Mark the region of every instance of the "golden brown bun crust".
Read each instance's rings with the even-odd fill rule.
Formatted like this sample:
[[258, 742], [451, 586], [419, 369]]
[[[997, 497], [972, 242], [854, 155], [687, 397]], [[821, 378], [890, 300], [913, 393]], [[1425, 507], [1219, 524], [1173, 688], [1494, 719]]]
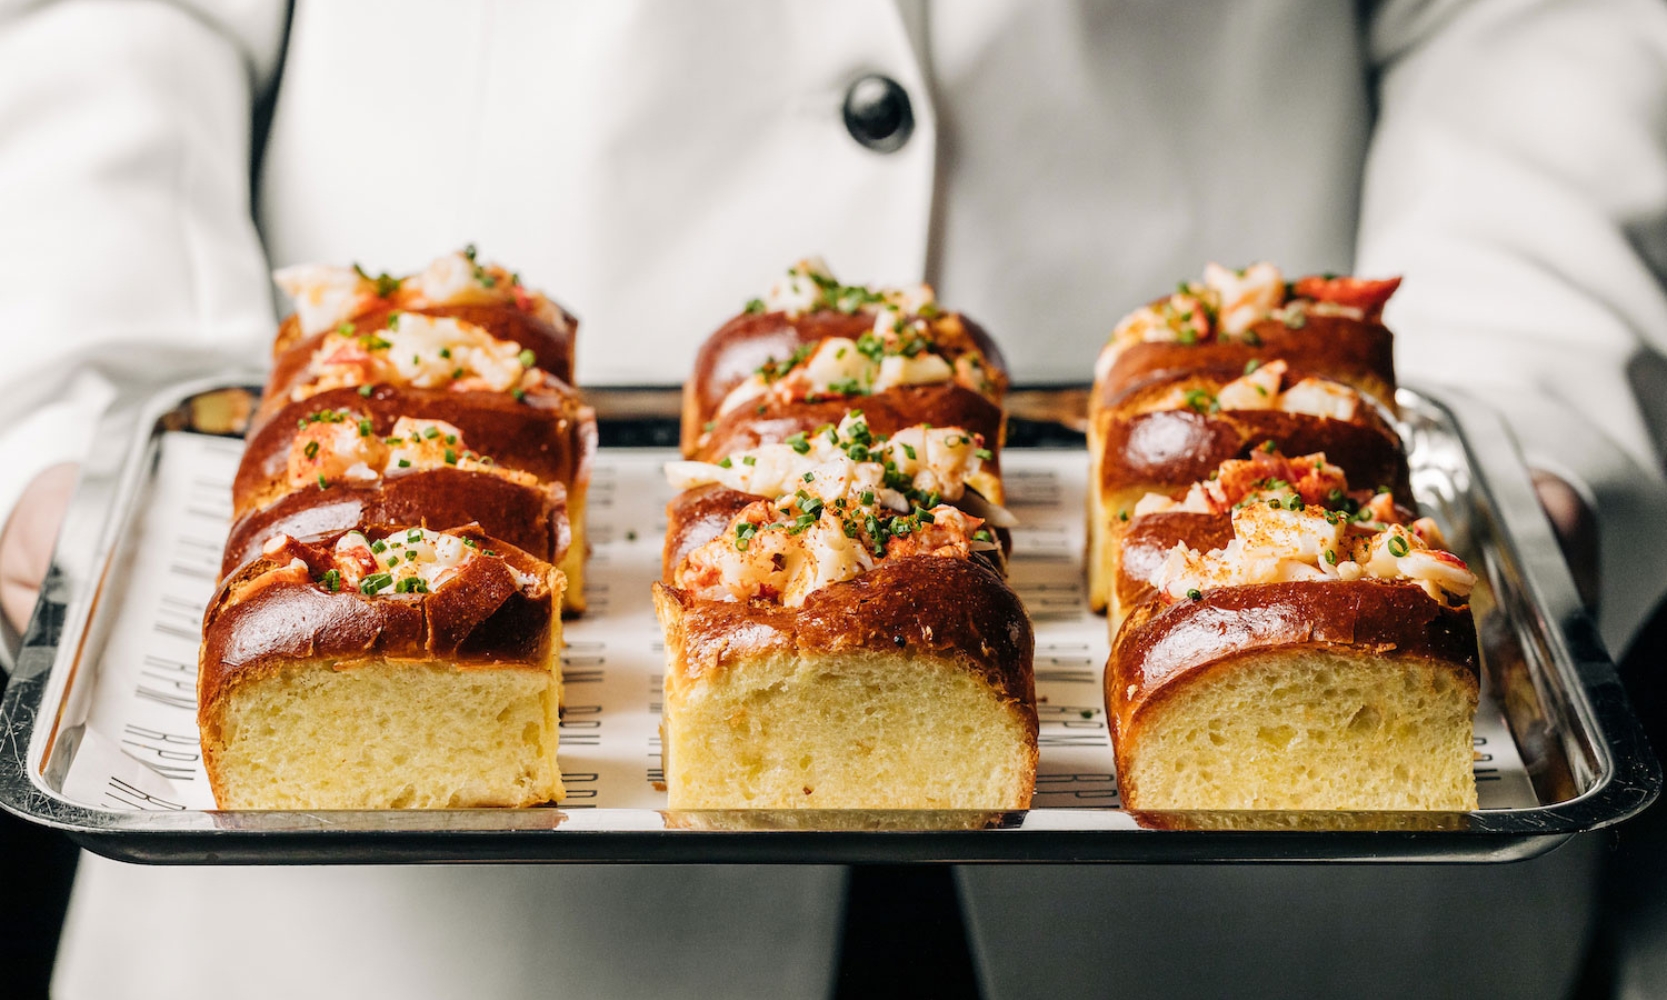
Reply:
[[1034, 633], [1020, 601], [995, 572], [972, 560], [924, 556], [887, 560], [867, 574], [811, 592], [801, 607], [791, 608], [764, 602], [743, 603], [699, 600], [674, 587], [655, 583], [656, 600], [681, 608], [681, 615], [661, 615], [662, 623], [674, 618], [682, 623], [678, 634], [668, 634], [669, 663], [692, 679], [718, 672], [736, 660], [780, 652], [816, 655], [862, 650], [895, 654], [904, 651], [953, 659], [981, 677], [1001, 698], [1025, 713], [1032, 739], [1037, 730], [1033, 672]]
[[[246, 564], [222, 583], [206, 612], [199, 668], [199, 718], [213, 719], [218, 700], [234, 685], [278, 672], [289, 663], [327, 657], [345, 662], [374, 658], [445, 659], [465, 664], [546, 669], [550, 653], [552, 616], [558, 613], [550, 587], [542, 583], [526, 592], [507, 568], [511, 566], [544, 582], [554, 570], [548, 563], [477, 531], [458, 531], [504, 557], [470, 559], [453, 579], [431, 593], [369, 597], [347, 588], [333, 594], [310, 582], [279, 580], [245, 590], [247, 584], [279, 565], [262, 557]], [[306, 540], [327, 550], [342, 532]], [[366, 535], [376, 540], [401, 528], [366, 528]]]
[[[535, 354], [535, 366], [570, 384], [573, 380], [575, 336], [578, 322], [568, 315], [566, 330], [508, 304], [461, 304], [410, 309], [382, 304], [353, 318], [352, 322], [358, 332], [367, 333], [384, 328], [390, 313], [395, 312], [454, 319], [479, 326], [496, 339], [512, 341]], [[280, 326], [274, 345], [274, 369], [268, 385], [287, 394], [328, 331], [305, 338], [301, 337], [298, 317], [292, 313]]]
[[1155, 590], [1151, 582], [1176, 544], [1180, 542], [1202, 553], [1221, 548], [1234, 538], [1231, 515], [1171, 511], [1144, 515], [1131, 519], [1122, 534], [1116, 584], [1118, 601], [1123, 608], [1130, 608], [1154, 595]]
[[558, 482], [570, 488], [588, 479], [590, 461], [596, 446], [595, 414], [570, 390], [529, 392], [520, 403], [503, 393], [461, 393], [380, 385], [366, 398], [353, 388], [333, 389], [283, 407], [250, 432], [244, 457], [233, 484], [234, 516], [241, 517], [290, 490], [287, 482], [289, 453], [299, 420], [326, 408], [358, 413], [371, 419], [374, 435], [387, 436], [400, 416], [442, 420], [459, 427], [466, 445], [479, 454], [490, 456], [500, 467], [527, 472], [546, 482]]
[[837, 424], [850, 409], [859, 409], [873, 434], [889, 436], [914, 425], [928, 423], [936, 427], [959, 427], [984, 437], [986, 447], [996, 453], [984, 466], [998, 476], [1004, 417], [1000, 406], [970, 389], [949, 382], [929, 385], [899, 386], [874, 395], [837, 398], [833, 400], [765, 403], [762, 414], [752, 405], [739, 407], [718, 421], [705, 444], [689, 457], [699, 461], [717, 461], [728, 455], [769, 443], [778, 443], [799, 432], [808, 434], [827, 424]]
[[[1446, 664], [1479, 682], [1476, 628], [1469, 606], [1447, 607], [1431, 598], [1415, 584], [1365, 580], [1353, 582], [1309, 581], [1226, 587], [1206, 591], [1200, 600], [1178, 602], [1166, 607], [1153, 600], [1134, 609], [1119, 630], [1105, 674], [1107, 707], [1115, 738], [1139, 724], [1136, 715], [1179, 686], [1217, 669], [1232, 669], [1235, 658], [1246, 653], [1298, 648], [1321, 648], [1372, 658], [1388, 657], [1422, 659]], [[1119, 753], [1118, 765], [1131, 774]]]
[[725, 533], [734, 517], [750, 504], [764, 498], [725, 487], [719, 484], [706, 484], [680, 493], [669, 502], [666, 509], [668, 526], [662, 561], [662, 580], [669, 584], [676, 568], [690, 552]]
[[1210, 367], [1242, 372], [1248, 362], [1282, 359], [1313, 374], [1345, 383], [1393, 408], [1396, 382], [1393, 361], [1393, 334], [1381, 324], [1334, 316], [1314, 315], [1299, 329], [1293, 330], [1277, 319], [1265, 319], [1252, 327], [1260, 342], [1257, 346], [1237, 341], [1207, 341], [1190, 345], [1174, 342], [1140, 342], [1122, 349], [1107, 377], [1096, 385], [1092, 405], [1096, 408], [1112, 404], [1118, 395], [1137, 384]]
[[1253, 449], [1271, 441], [1288, 456], [1324, 452], [1328, 461], [1343, 468], [1351, 485], [1366, 488], [1387, 484], [1402, 505], [1412, 506], [1408, 466], [1397, 433], [1375, 408], [1364, 405], [1354, 421], [1272, 410], [1227, 410], [1205, 415], [1190, 409], [1140, 411], [1143, 405], [1181, 384], [1218, 387], [1231, 379], [1231, 374], [1216, 369], [1142, 384], [1125, 392], [1097, 415], [1102, 440], [1101, 487], [1107, 494], [1134, 487], [1181, 488], [1206, 478], [1225, 460], [1247, 458]]
[[299, 538], [340, 531], [366, 524], [408, 524], [443, 530], [476, 523], [484, 533], [552, 563], [559, 563], [570, 542], [565, 490], [559, 483], [533, 487], [487, 473], [439, 467], [362, 484], [336, 483], [327, 489], [307, 488], [287, 494], [268, 507], [252, 511], [234, 523], [223, 554], [222, 577], [259, 554], [266, 539], [280, 533]]
[[[727, 394], [769, 361], [787, 359], [798, 347], [835, 336], [855, 340], [874, 328], [874, 316], [859, 313], [852, 315], [825, 310], [791, 317], [781, 312], [736, 315], [706, 340], [698, 351], [692, 376], [685, 384], [682, 445], [685, 455], [693, 455], [704, 424], [711, 420]], [[1005, 360], [996, 344], [981, 326], [959, 314], [947, 313], [935, 322], [956, 325], [979, 349], [988, 364], [999, 373], [1006, 373]], [[960, 353], [951, 349], [950, 356]]]

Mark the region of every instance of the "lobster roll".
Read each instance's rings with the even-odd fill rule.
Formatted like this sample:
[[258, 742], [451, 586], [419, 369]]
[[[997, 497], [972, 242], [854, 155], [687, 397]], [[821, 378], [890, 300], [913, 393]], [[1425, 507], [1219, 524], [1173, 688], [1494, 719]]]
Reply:
[[1401, 282], [1399, 278], [1376, 280], [1331, 276], [1307, 276], [1288, 283], [1275, 265], [1258, 263], [1237, 271], [1212, 263], [1205, 268], [1203, 281], [1180, 281], [1176, 292], [1135, 310], [1120, 322], [1099, 355], [1095, 372], [1095, 405], [1103, 405], [1134, 384], [1153, 378], [1210, 367], [1242, 368], [1250, 363], [1284, 359], [1312, 373], [1346, 384], [1394, 410], [1393, 336], [1381, 321], [1382, 310]]
[[[528, 550], [555, 561], [570, 580], [564, 608], [582, 612], [585, 556], [584, 508], [597, 440], [594, 414], [570, 388], [554, 381], [526, 392], [465, 392], [397, 384], [341, 385], [290, 402], [252, 430], [233, 488], [233, 513], [240, 530], [328, 502], [344, 503], [347, 494], [387, 486], [394, 494], [378, 500], [390, 516], [409, 508], [401, 504], [419, 499], [417, 487], [404, 481], [410, 474], [447, 468], [496, 477], [501, 483], [482, 483], [480, 477], [445, 477], [445, 481], [481, 483], [476, 491], [446, 496], [447, 512], [428, 509], [410, 522], [449, 527], [473, 521], [527, 543]], [[551, 525], [543, 530], [524, 528], [544, 509], [563, 506], [565, 526]], [[264, 541], [234, 533], [240, 557]], [[312, 530], [328, 530], [321, 522], [311, 521]]]
[[1178, 542], [1157, 572], [1154, 597], [1133, 610], [1118, 632], [1104, 678], [1123, 803], [1138, 810], [1471, 810], [1477, 803], [1472, 767], [1472, 730], [1480, 685], [1476, 627], [1466, 600], [1476, 580], [1461, 559], [1446, 551], [1433, 523], [1365, 524], [1319, 505], [1255, 503], [1233, 511], [1231, 540], [1206, 552]]
[[1116, 573], [1118, 544], [1136, 505], [1147, 493], [1173, 493], [1207, 477], [1226, 461], [1279, 452], [1291, 455], [1322, 453], [1356, 485], [1382, 486], [1396, 502], [1412, 507], [1409, 472], [1402, 445], [1386, 409], [1345, 383], [1303, 372], [1281, 360], [1262, 363], [1253, 360], [1240, 369], [1206, 368], [1139, 383], [1093, 413], [1089, 431], [1090, 464], [1089, 569], [1091, 603], [1097, 611], [1107, 606]]
[[668, 479], [683, 492], [668, 506], [668, 532], [655, 603], [667, 644], [663, 737], [671, 808], [836, 808], [1017, 809], [1027, 805], [1034, 785], [1037, 724], [1032, 675], [1033, 636], [1022, 606], [1004, 580], [1000, 532], [1011, 517], [973, 489], [991, 453], [965, 428], [918, 425], [884, 436], [867, 427], [863, 411], [853, 410], [811, 433], [729, 454], [714, 462], [684, 461], [667, 465]]
[[524, 806], [560, 800], [564, 794], [556, 759], [560, 694], [561, 596], [566, 580], [552, 565], [471, 528], [442, 532], [417, 527], [377, 526], [298, 539], [280, 534], [224, 581], [206, 611], [198, 677], [199, 717], [206, 770], [221, 809], [441, 808]]
[[358, 266], [307, 264], [283, 268], [274, 274], [275, 283], [290, 296], [296, 310], [281, 323], [272, 352], [282, 369], [286, 355], [306, 343], [316, 348], [327, 333], [370, 334], [388, 327], [388, 318], [396, 313], [457, 322], [461, 326], [532, 352], [537, 367], [570, 384], [574, 381], [574, 343], [579, 322], [546, 295], [523, 285], [519, 275], [500, 266], [480, 262], [472, 244], [461, 251], [441, 256], [417, 274], [398, 278], [385, 273], [372, 276]]
[[[824, 403], [841, 410], [850, 407], [906, 409], [923, 405], [951, 409], [957, 414], [944, 420], [965, 423], [981, 398], [998, 415], [1007, 383], [1004, 362], [995, 344], [981, 328], [961, 315], [939, 309], [929, 286], [897, 289], [842, 285], [818, 259], [796, 263], [763, 299], [756, 299], [701, 345], [693, 377], [685, 384], [681, 446], [686, 458], [747, 446], [721, 440], [757, 417], [766, 417], [761, 429], [790, 419], [788, 412], [796, 405]], [[906, 387], [940, 387], [928, 401], [884, 402], [889, 396]], [[932, 417], [917, 412], [908, 424]]]

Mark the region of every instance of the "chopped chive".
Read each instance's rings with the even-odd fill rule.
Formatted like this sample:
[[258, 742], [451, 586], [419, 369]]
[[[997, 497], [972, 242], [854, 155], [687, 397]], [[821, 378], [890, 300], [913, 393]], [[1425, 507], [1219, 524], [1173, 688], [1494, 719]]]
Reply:
[[303, 451], [306, 458], [311, 459], [315, 458], [319, 451], [319, 443], [316, 441], [308, 441], [304, 447]]
[[751, 455], [743, 457], [742, 461], [744, 465], [751, 467], [756, 465], [757, 460], [755, 456], [749, 456]]
[[981, 460], [988, 461], [993, 459], [993, 452], [987, 448], [979, 448], [975, 450], [975, 456]]
[[439, 436], [440, 433], [436, 427], [432, 425], [430, 425], [422, 431], [423, 438], [431, 440]]
[[335, 569], [330, 569], [323, 574], [320, 581], [326, 588], [329, 592], [334, 593], [338, 592], [340, 587], [340, 572]]
[[397, 463], [399, 468], [408, 468], [412, 465], [408, 459], [400, 458]]
[[728, 456], [726, 456], [716, 464], [721, 468], [728, 469], [733, 467], [732, 459]]
[[323, 473], [319, 473], [317, 480], [319, 489], [323, 490], [329, 488], [329, 484], [327, 478]]
[[1408, 555], [1410, 548], [1405, 539], [1398, 535], [1394, 535], [1388, 540], [1387, 545], [1388, 550], [1392, 556], [1399, 558]]
[[457, 462], [457, 455], [454, 449], [446, 448], [444, 454], [444, 461], [449, 465], [455, 465]]
[[368, 398], [371, 396], [374, 390], [374, 386], [370, 385], [363, 385], [358, 388], [358, 393], [361, 397]]
[[361, 418], [358, 423], [359, 434], [363, 437], [369, 437], [372, 433], [372, 426], [371, 421], [367, 418]]
[[532, 350], [528, 349], [524, 349], [518, 353], [518, 359], [523, 368], [530, 368], [536, 363], [536, 356]]
[[1202, 592], [1194, 587], [1186, 592], [1186, 596], [1191, 600], [1196, 602], [1202, 599]]
[[518, 402], [523, 400], [525, 396], [525, 390], [520, 388], [514, 388], [511, 392], [512, 398]]

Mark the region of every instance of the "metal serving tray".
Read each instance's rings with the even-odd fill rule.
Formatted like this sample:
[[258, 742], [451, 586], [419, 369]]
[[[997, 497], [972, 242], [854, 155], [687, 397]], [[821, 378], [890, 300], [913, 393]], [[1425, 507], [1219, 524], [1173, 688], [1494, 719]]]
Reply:
[[[164, 437], [179, 431], [236, 438], [259, 377], [240, 373], [163, 388], [131, 388], [114, 404], [85, 466], [43, 592], [0, 707], [0, 805], [25, 819], [63, 830], [84, 847], [112, 858], [149, 863], [263, 864], [493, 862], [857, 863], [874, 862], [1174, 862], [1323, 861], [1478, 862], [1532, 858], [1580, 832], [1611, 826], [1641, 811], [1658, 794], [1662, 776], [1596, 632], [1584, 613], [1512, 438], [1491, 410], [1461, 396], [1403, 389], [1399, 398], [1417, 495], [1484, 580], [1474, 597], [1489, 689], [1527, 804], [1465, 813], [1133, 813], [1117, 808], [1110, 773], [1057, 775], [1029, 812], [670, 812], [660, 808], [588, 808], [573, 797], [562, 807], [509, 810], [260, 812], [184, 808], [133, 792], [93, 805], [65, 794], [65, 780], [84, 744], [115, 616], [130, 593], [135, 527], [156, 491]], [[591, 394], [600, 414], [604, 450], [668, 446], [676, 441], [676, 392], [611, 390]], [[1083, 400], [1080, 390], [1015, 392], [1009, 454], [1035, 449], [1082, 449], [1082, 435], [1071, 426]], [[1037, 619], [1080, 614], [1079, 553], [1053, 552], [1057, 583], [1019, 588]], [[1067, 745], [1079, 725], [1099, 770], [1110, 771], [1102, 713], [1078, 700], [1043, 705]], [[192, 741], [158, 735], [143, 749], [153, 763], [196, 758]], [[172, 685], [177, 709], [190, 716], [195, 663], [181, 663]], [[1098, 664], [1081, 656], [1070, 679], [1098, 690]], [[196, 627], [188, 612], [156, 625], [189, 642]], [[210, 567], [219, 557], [211, 552], [187, 555]]]

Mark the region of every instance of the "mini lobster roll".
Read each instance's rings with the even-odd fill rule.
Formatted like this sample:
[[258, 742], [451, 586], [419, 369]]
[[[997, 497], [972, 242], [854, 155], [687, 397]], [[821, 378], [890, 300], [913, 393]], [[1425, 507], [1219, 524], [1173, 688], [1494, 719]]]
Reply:
[[1175, 292], [1132, 312], [1119, 323], [1099, 355], [1095, 371], [1095, 405], [1109, 403], [1133, 384], [1156, 377], [1210, 367], [1241, 368], [1253, 361], [1286, 360], [1312, 373], [1348, 385], [1393, 410], [1395, 386], [1392, 333], [1380, 322], [1383, 309], [1402, 279], [1373, 280], [1329, 275], [1303, 277], [1289, 283], [1275, 265], [1260, 262], [1235, 271], [1213, 263], [1206, 265], [1202, 281], [1181, 281]]
[[261, 552], [266, 541], [274, 535], [305, 536], [379, 523], [408, 523], [443, 529], [475, 524], [490, 535], [557, 565], [565, 559], [571, 540], [564, 487], [558, 478], [543, 479], [526, 469], [503, 466], [494, 457], [477, 452], [463, 429], [445, 420], [397, 415], [382, 436], [368, 406], [339, 410], [316, 410], [300, 418], [286, 448], [272, 456], [284, 459], [285, 472], [242, 505], [244, 512], [233, 524], [224, 554], [222, 577]]
[[553, 565], [471, 528], [447, 531], [403, 526], [374, 526], [298, 539], [280, 533], [224, 581], [206, 612], [198, 678], [199, 718], [206, 770], [217, 802], [222, 809], [443, 808], [535, 805], [563, 798], [557, 754], [563, 576]]
[[[982, 411], [999, 415], [1007, 380], [1000, 352], [984, 331], [961, 314], [940, 310], [929, 286], [895, 289], [840, 284], [817, 259], [795, 264], [764, 298], [754, 300], [703, 344], [697, 357], [695, 374], [685, 386], [682, 444], [686, 458], [731, 448], [738, 429], [764, 416], [754, 434], [788, 422], [794, 409], [807, 405], [860, 406], [874, 412], [887, 409], [887, 398], [900, 393], [907, 397], [890, 408], [914, 410], [917, 420], [933, 418], [925, 409], [941, 410], [945, 424]], [[811, 426], [828, 419], [822, 414]]]
[[[1226, 460], [1207, 477], [1171, 493], [1148, 492], [1120, 522], [1116, 564], [1108, 616], [1113, 636], [1128, 611], [1153, 596], [1158, 573], [1177, 543], [1202, 552], [1223, 547], [1233, 539], [1233, 512], [1258, 503], [1293, 509], [1308, 505], [1322, 507], [1356, 526], [1375, 530], [1391, 524], [1413, 524], [1416, 516], [1397, 502], [1387, 486], [1353, 490], [1343, 468], [1328, 461], [1323, 452], [1294, 457], [1257, 447], [1247, 458]], [[1415, 522], [1429, 535], [1436, 531], [1434, 523], [1426, 519]]]
[[[570, 384], [574, 375], [574, 343], [579, 322], [545, 294], [524, 285], [519, 275], [499, 265], [480, 262], [473, 244], [458, 252], [442, 255], [418, 273], [399, 278], [385, 273], [372, 276], [358, 265], [301, 264], [275, 272], [274, 282], [291, 297], [295, 310], [281, 325], [274, 343], [274, 358], [282, 364], [286, 355], [302, 344], [320, 345], [330, 332], [351, 336], [385, 330], [389, 314], [447, 320], [532, 352], [537, 367]], [[438, 373], [446, 374], [457, 366], [434, 365]], [[415, 323], [408, 333], [421, 328]]]
[[[280, 349], [234, 488], [237, 552], [227, 554], [228, 567], [254, 551], [281, 521], [310, 532], [362, 524], [347, 512], [443, 527], [475, 522], [557, 563], [568, 577], [567, 611], [583, 611], [585, 544], [584, 511], [596, 438], [595, 416], [570, 385], [574, 322], [549, 299], [522, 286], [518, 277], [495, 265], [482, 265], [472, 249], [440, 258], [416, 276], [371, 278], [360, 269], [310, 265], [282, 270], [277, 281], [294, 295], [297, 309], [280, 334]], [[551, 521], [559, 510], [566, 525]]]
[[727, 455], [715, 462], [681, 461], [667, 464], [668, 480], [681, 492], [668, 508], [668, 538], [663, 563], [666, 582], [715, 599], [769, 599], [796, 606], [810, 590], [867, 572], [878, 560], [945, 550], [959, 557], [977, 556], [999, 572], [1004, 568], [997, 530], [1014, 526], [1013, 516], [984, 496], [990, 480], [982, 466], [994, 456], [979, 436], [959, 427], [912, 426], [889, 436], [872, 433], [863, 410], [851, 410], [841, 420], [778, 444], [766, 444]]
[[1250, 498], [1231, 511], [1231, 534], [1225, 544], [1205, 551], [1177, 541], [1150, 582], [1155, 596], [1133, 609], [1117, 634], [1105, 679], [1121, 794], [1128, 808], [1144, 810], [1329, 809], [1382, 810], [1471, 810], [1477, 805], [1471, 750], [1479, 681], [1476, 627], [1466, 600], [1477, 580], [1426, 519], [1394, 524], [1307, 502], [1294, 490], [1284, 497]]
[[1354, 484], [1384, 485], [1398, 503], [1412, 506], [1409, 476], [1404, 450], [1389, 413], [1376, 399], [1342, 382], [1298, 369], [1292, 362], [1250, 360], [1238, 369], [1217, 366], [1159, 376], [1132, 385], [1108, 404], [1094, 408], [1090, 428], [1090, 480], [1089, 569], [1091, 602], [1097, 611], [1107, 605], [1115, 577], [1121, 536], [1138, 503], [1147, 493], [1172, 493], [1208, 476], [1227, 460], [1251, 458], [1256, 452], [1299, 455], [1323, 452]]
[[706, 462], [671, 462], [667, 476], [683, 493], [669, 506], [663, 581], [655, 586], [656, 608], [668, 643], [663, 740], [669, 801], [673, 809], [732, 808], [1013, 809], [1027, 806], [1034, 786], [1037, 722], [1032, 671], [1033, 635], [1022, 605], [1004, 581], [996, 528], [1011, 520], [975, 488], [991, 452], [966, 428], [916, 425], [886, 436], [873, 433], [859, 410], [833, 424]]

